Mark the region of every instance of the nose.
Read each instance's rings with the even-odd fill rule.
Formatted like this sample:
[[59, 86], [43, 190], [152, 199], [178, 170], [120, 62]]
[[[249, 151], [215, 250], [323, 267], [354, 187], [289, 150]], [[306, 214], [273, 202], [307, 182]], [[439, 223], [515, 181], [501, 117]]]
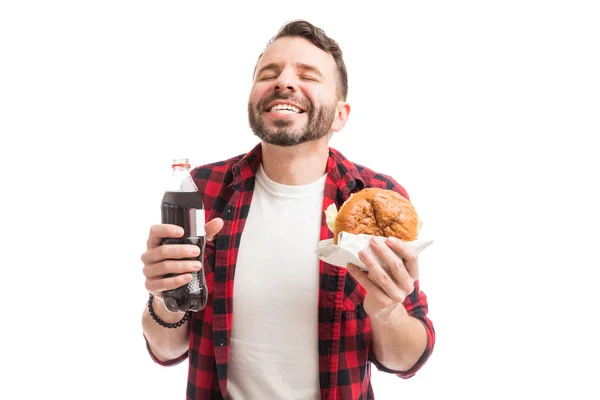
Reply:
[[277, 92], [285, 92], [289, 91], [293, 92], [297, 91], [297, 81], [294, 73], [289, 70], [283, 70], [280, 74], [275, 82], [274, 90]]

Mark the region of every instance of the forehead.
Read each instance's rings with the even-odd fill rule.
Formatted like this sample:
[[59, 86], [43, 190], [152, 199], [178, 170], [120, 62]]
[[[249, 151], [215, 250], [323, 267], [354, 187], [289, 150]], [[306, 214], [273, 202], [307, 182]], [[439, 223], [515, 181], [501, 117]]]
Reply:
[[330, 54], [320, 49], [308, 40], [300, 37], [286, 37], [275, 40], [264, 52], [257, 65], [256, 71], [258, 71], [264, 66], [270, 64], [276, 64], [282, 67], [300, 65], [304, 64], [316, 67], [326, 77], [333, 77], [335, 73], [335, 61]]

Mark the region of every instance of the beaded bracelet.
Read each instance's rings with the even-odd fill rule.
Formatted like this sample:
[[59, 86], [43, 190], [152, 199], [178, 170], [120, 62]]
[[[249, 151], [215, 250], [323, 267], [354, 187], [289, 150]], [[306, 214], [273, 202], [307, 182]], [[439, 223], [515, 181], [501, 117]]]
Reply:
[[189, 311], [185, 313], [184, 317], [179, 321], [175, 323], [168, 323], [162, 320], [158, 317], [154, 311], [153, 306], [153, 300], [154, 296], [150, 292], [148, 303], [148, 309], [151, 316], [153, 320], [162, 326], [166, 328], [171, 328], [169, 329], [177, 328], [183, 325], [189, 318], [191, 313]]

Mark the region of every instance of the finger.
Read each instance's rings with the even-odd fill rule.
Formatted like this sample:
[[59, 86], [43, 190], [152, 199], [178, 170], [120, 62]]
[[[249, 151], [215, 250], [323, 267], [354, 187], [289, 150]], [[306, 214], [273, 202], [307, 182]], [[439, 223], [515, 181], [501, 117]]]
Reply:
[[146, 279], [146, 289], [150, 292], [161, 292], [174, 289], [181, 287], [185, 285], [191, 281], [193, 277], [191, 273], [185, 273], [177, 276], [155, 279]]
[[405, 296], [392, 278], [376, 260], [376, 259], [364, 250], [359, 251], [359, 257], [369, 271], [368, 275], [368, 279], [377, 285], [388, 297], [396, 302], [403, 301]]
[[372, 238], [370, 245], [374, 252], [380, 259], [383, 264], [387, 267], [387, 271], [393, 278], [397, 286], [402, 290], [404, 297], [409, 294], [414, 290], [414, 280], [410, 275], [399, 255], [392, 250], [386, 243], [387, 242], [378, 238]]
[[157, 263], [169, 259], [181, 259], [198, 257], [200, 253], [199, 247], [195, 245], [176, 245], [163, 245], [149, 250], [142, 254], [141, 260], [146, 265]]
[[153, 264], [145, 265], [143, 269], [143, 273], [146, 277], [151, 279], [154, 278], [162, 277], [168, 274], [180, 274], [188, 272], [194, 272], [198, 271], [202, 268], [202, 264], [200, 261], [178, 260], [166, 260]]
[[213, 240], [214, 236], [222, 229], [224, 225], [224, 221], [220, 218], [215, 218], [210, 221], [205, 225], [206, 235], [206, 240], [210, 241]]
[[386, 240], [386, 244], [396, 253], [402, 258], [404, 265], [410, 276], [414, 279], [418, 279], [419, 274], [418, 261], [418, 254], [415, 250], [411, 248], [404, 242], [396, 238], [392, 237], [388, 237]]
[[161, 245], [162, 239], [167, 238], [178, 238], [182, 236], [184, 232], [182, 228], [176, 225], [166, 224], [160, 224], [158, 225], [153, 225], [150, 230], [149, 237], [147, 241], [147, 248], [150, 249], [155, 248]]
[[347, 264], [347, 270], [367, 292], [370, 296], [374, 298], [375, 303], [379, 304], [380, 308], [384, 308], [390, 305], [391, 302], [389, 297], [384, 293], [380, 287], [370, 280], [366, 273], [361, 270], [360, 268], [353, 264]]

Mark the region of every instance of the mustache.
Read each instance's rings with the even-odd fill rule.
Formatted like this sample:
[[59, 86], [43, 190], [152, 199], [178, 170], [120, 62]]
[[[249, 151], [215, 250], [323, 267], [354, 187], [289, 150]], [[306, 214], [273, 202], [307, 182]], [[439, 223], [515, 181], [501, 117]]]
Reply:
[[312, 109], [312, 105], [309, 100], [301, 98], [297, 98], [294, 94], [290, 93], [273, 93], [259, 101], [256, 107], [258, 111], [266, 111], [267, 106], [272, 102], [278, 100], [286, 100], [298, 105], [303, 109], [310, 115]]

